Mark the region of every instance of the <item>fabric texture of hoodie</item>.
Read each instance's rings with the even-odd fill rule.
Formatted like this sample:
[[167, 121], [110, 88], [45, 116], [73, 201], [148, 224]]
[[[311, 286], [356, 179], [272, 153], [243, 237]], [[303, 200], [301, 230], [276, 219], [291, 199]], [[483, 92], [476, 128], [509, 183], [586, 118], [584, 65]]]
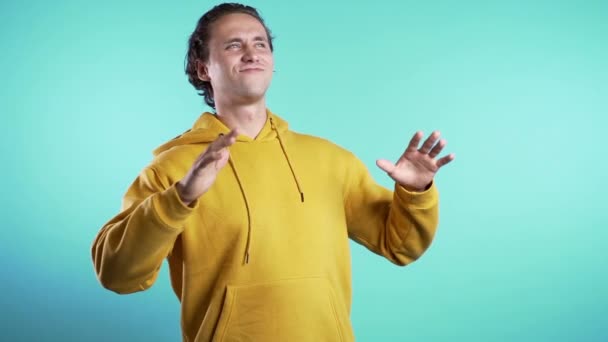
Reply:
[[241, 134], [230, 148], [230, 161], [219, 173], [211, 188], [189, 207], [180, 201], [175, 184], [184, 177], [198, 156], [221, 134], [231, 131], [211, 113], [203, 113], [190, 130], [156, 149], [151, 163], [143, 169], [124, 195], [121, 211], [101, 228], [92, 245], [92, 257], [97, 276], [104, 287], [121, 294], [147, 290], [156, 280], [163, 261], [168, 260], [171, 284], [181, 304], [182, 337], [184, 341], [354, 341], [350, 318], [351, 302], [351, 266], [349, 238], [398, 265], [406, 265], [421, 256], [431, 243], [438, 223], [438, 193], [434, 183], [423, 192], [413, 194], [396, 183], [393, 192], [376, 183], [363, 163], [350, 152], [326, 140], [288, 130], [288, 123], [268, 110], [266, 123], [255, 140]]

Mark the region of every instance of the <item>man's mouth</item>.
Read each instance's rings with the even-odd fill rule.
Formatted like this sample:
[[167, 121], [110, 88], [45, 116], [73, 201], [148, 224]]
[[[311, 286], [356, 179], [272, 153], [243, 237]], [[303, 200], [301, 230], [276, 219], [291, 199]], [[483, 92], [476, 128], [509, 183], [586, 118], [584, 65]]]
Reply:
[[242, 69], [238, 72], [251, 72], [264, 71], [264, 69], [263, 68], [255, 67], [253, 68], [248, 68]]

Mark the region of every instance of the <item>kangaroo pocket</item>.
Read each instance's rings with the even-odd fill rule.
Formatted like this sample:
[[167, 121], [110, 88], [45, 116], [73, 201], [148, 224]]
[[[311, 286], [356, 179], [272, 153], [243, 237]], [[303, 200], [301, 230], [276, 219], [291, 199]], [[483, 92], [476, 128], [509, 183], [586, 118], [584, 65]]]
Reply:
[[344, 334], [351, 328], [342, 326], [348, 322], [343, 308], [337, 306], [329, 283], [324, 277], [283, 280], [269, 283], [235, 286], [228, 286], [223, 306], [213, 340], [217, 342], [252, 341], [345, 341]]

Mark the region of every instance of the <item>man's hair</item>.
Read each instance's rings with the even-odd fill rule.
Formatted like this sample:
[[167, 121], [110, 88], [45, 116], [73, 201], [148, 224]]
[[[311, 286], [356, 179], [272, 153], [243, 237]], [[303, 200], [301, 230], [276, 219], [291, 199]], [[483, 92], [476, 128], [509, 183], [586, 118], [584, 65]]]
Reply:
[[215, 109], [215, 104], [212, 87], [210, 82], [200, 80], [197, 73], [197, 64], [207, 62], [209, 55], [209, 43], [211, 35], [212, 24], [225, 15], [237, 13], [241, 13], [250, 15], [259, 21], [265, 29], [268, 39], [270, 49], [273, 51], [272, 37], [269, 29], [255, 8], [237, 3], [223, 3], [214, 7], [203, 15], [199, 20], [197, 25], [188, 42], [188, 51], [186, 57], [185, 73], [187, 74], [189, 82], [199, 91], [198, 94], [203, 97], [206, 104]]

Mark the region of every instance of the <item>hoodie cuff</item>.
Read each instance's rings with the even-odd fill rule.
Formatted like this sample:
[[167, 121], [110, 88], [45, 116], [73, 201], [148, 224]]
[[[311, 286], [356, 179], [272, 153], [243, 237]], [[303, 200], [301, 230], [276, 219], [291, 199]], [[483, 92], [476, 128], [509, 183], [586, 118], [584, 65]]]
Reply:
[[183, 229], [183, 223], [198, 206], [198, 199], [193, 202], [191, 207], [187, 206], [179, 197], [175, 184], [152, 197], [153, 209], [162, 223], [173, 229], [179, 230]]
[[435, 185], [435, 181], [432, 181], [430, 186], [425, 190], [421, 192], [414, 192], [406, 190], [404, 187], [397, 183], [395, 183], [395, 195], [404, 205], [409, 207], [424, 208], [429, 208], [436, 205], [438, 201], [438, 191]]

